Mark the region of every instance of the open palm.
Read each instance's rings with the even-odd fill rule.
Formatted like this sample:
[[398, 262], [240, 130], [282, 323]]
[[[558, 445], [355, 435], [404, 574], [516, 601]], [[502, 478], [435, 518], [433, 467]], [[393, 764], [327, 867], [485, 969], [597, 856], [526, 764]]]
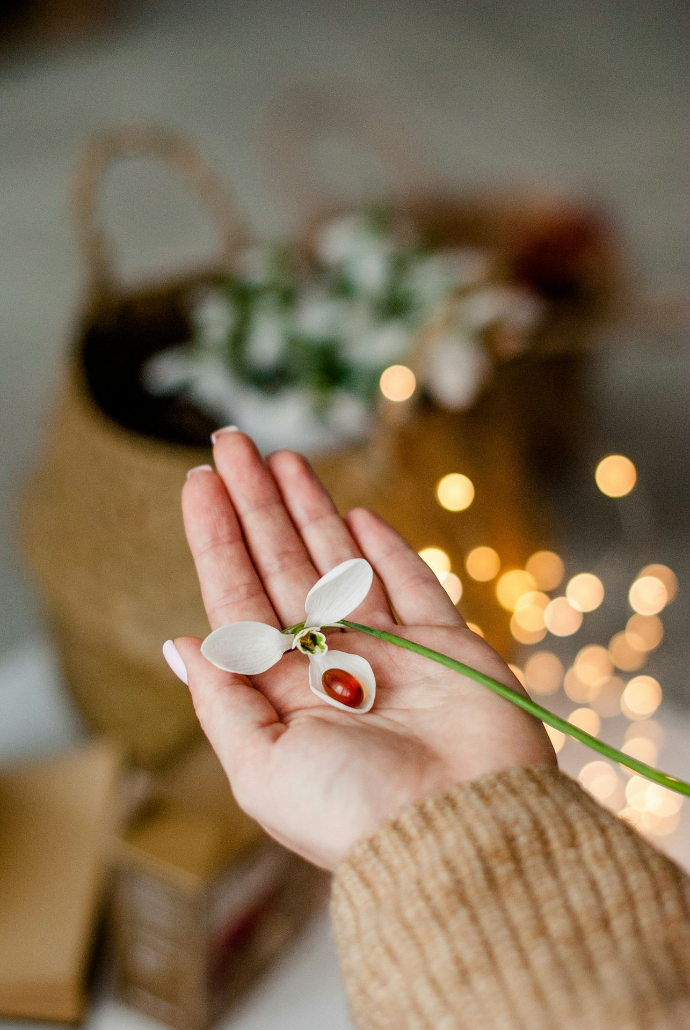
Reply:
[[[366, 657], [375, 672], [377, 687], [375, 705], [369, 714], [357, 715], [325, 705], [309, 690], [307, 658], [292, 650], [267, 672], [250, 678], [220, 671], [202, 656], [198, 638], [179, 638], [175, 642], [188, 671], [190, 689], [201, 725], [225, 768], [238, 803], [275, 838], [319, 866], [334, 869], [352, 845], [409, 802], [466, 779], [511, 766], [556, 762], [544, 729], [536, 720], [465, 677], [412, 653], [353, 631], [329, 631], [329, 646]], [[192, 473], [183, 490], [184, 522], [211, 627], [249, 620], [286, 628], [303, 620], [305, 596], [321, 575], [348, 558], [365, 557], [376, 571], [372, 588], [351, 619], [407, 637], [469, 664], [517, 690], [521, 688], [502, 659], [466, 625], [431, 570], [394, 530], [363, 508], [342, 519], [306, 461], [293, 452], [278, 452], [264, 463], [251, 440], [237, 431], [217, 434], [214, 454], [218, 473], [203, 469]]]

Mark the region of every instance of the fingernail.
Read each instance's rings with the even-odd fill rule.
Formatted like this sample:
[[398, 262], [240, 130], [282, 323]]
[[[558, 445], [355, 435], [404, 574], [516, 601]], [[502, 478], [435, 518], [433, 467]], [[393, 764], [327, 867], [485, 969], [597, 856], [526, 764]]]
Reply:
[[188, 685], [188, 675], [186, 667], [172, 639], [168, 639], [164, 644], [162, 650], [164, 658], [172, 671], [185, 685]]
[[206, 471], [213, 471], [212, 465], [207, 464], [202, 464], [191, 469], [187, 472], [186, 477], [187, 479], [194, 474], [199, 472]]
[[230, 433], [239, 432], [238, 427], [234, 425], [230, 425], [225, 427], [220, 428], [211, 434], [211, 440], [213, 444], [215, 444], [219, 436]]

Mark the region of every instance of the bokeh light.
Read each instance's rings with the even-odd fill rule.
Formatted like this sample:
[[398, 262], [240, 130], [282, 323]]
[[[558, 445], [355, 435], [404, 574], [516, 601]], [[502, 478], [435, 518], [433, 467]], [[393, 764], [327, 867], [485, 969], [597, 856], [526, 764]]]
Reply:
[[566, 736], [563, 732], [550, 726], [547, 724], [543, 724], [547, 734], [556, 753], [560, 752], [565, 744]]
[[573, 607], [582, 612], [592, 612], [600, 606], [604, 598], [604, 588], [600, 579], [592, 573], [580, 573], [569, 580], [566, 589], [566, 596]]
[[551, 634], [558, 636], [569, 636], [577, 632], [582, 623], [583, 617], [581, 612], [573, 608], [566, 597], [562, 596], [551, 601], [544, 612], [545, 625]]
[[518, 680], [522, 686], [525, 686], [525, 675], [523, 670], [518, 666], [514, 664], [508, 663], [508, 667]]
[[614, 768], [608, 763], [602, 760], [595, 760], [588, 763], [581, 769], [578, 778], [583, 788], [590, 792], [594, 797], [603, 802], [611, 798], [619, 787], [621, 782]]
[[480, 626], [473, 622], [467, 622], [467, 628], [471, 630], [475, 634], [483, 638], [485, 635], [483, 631]]
[[664, 731], [661, 724], [652, 719], [647, 719], [643, 721], [634, 723], [626, 729], [624, 738], [626, 742], [635, 737], [645, 737], [651, 740], [656, 744], [657, 748], [661, 749], [664, 739]]
[[532, 630], [526, 628], [517, 621], [515, 613], [511, 617], [509, 628], [512, 635], [516, 641], [525, 645], [533, 645], [542, 641], [546, 635], [546, 627], [540, 629]]
[[612, 454], [605, 457], [598, 463], [595, 473], [595, 481], [601, 492], [607, 496], [614, 498], [622, 497], [630, 493], [635, 486], [637, 474], [634, 464], [629, 458], [618, 454]]
[[564, 564], [559, 555], [554, 552], [546, 550], [541, 550], [530, 556], [525, 564], [525, 570], [534, 578], [535, 584], [541, 590], [550, 591], [555, 589], [561, 584], [565, 573]]
[[514, 616], [515, 622], [526, 631], [539, 632], [545, 629], [544, 612], [551, 600], [546, 594], [539, 591], [529, 591], [519, 597], [515, 605]]
[[588, 733], [596, 736], [601, 728], [601, 722], [597, 713], [590, 708], [586, 707], [580, 707], [569, 714], [568, 720], [571, 724]]
[[525, 664], [525, 675], [527, 687], [534, 693], [541, 695], [549, 695], [555, 693], [559, 690], [563, 677], [563, 665], [558, 656], [548, 651], [540, 651], [530, 655]]
[[649, 765], [655, 765], [658, 759], [659, 750], [657, 745], [654, 741], [647, 737], [637, 736], [632, 736], [622, 744], [621, 751], [625, 754]]
[[471, 505], [475, 495], [473, 483], [466, 475], [459, 473], [449, 473], [441, 478], [436, 487], [437, 498], [442, 507], [453, 512], [463, 511]]
[[489, 546], [481, 545], [471, 550], [467, 555], [465, 561], [465, 566], [468, 573], [474, 580], [481, 582], [487, 582], [495, 578], [499, 571], [501, 563], [498, 553]]
[[496, 583], [496, 596], [502, 607], [508, 611], [513, 611], [518, 601], [525, 593], [535, 590], [536, 583], [532, 575], [521, 569], [512, 569], [502, 574]]
[[451, 566], [450, 558], [443, 549], [436, 547], [426, 547], [419, 552], [419, 555], [434, 572], [438, 575], [450, 572]]
[[616, 667], [621, 670], [630, 672], [639, 670], [645, 663], [647, 656], [646, 652], [631, 646], [627, 632], [619, 632], [612, 637], [609, 643], [609, 652], [611, 659]]
[[384, 397], [390, 401], [399, 402], [409, 400], [416, 388], [416, 378], [411, 369], [403, 365], [392, 365], [384, 370], [380, 378], [380, 390]]
[[612, 718], [621, 715], [621, 699], [626, 684], [619, 676], [611, 676], [602, 686], [598, 687], [595, 695], [590, 702], [595, 711], [603, 718]]
[[662, 580], [655, 576], [644, 575], [634, 581], [630, 588], [628, 596], [630, 605], [637, 614], [648, 615], [656, 615], [663, 609], [668, 601], [668, 592]]
[[456, 604], [460, 601], [463, 591], [463, 586], [461, 581], [457, 575], [451, 572], [443, 572], [438, 577], [442, 585], [453, 603]]
[[627, 621], [625, 633], [628, 644], [635, 650], [648, 651], [655, 649], [663, 641], [664, 630], [662, 620], [656, 615], [645, 615], [635, 614]]
[[613, 664], [607, 649], [600, 645], [588, 645], [580, 650], [576, 657], [574, 665], [578, 676], [581, 681], [596, 687], [602, 686], [613, 674]]
[[641, 569], [638, 574], [638, 578], [649, 576], [659, 579], [664, 585], [666, 589], [668, 603], [674, 600], [677, 594], [678, 588], [678, 581], [676, 575], [669, 567], [662, 564], [651, 564]]
[[657, 680], [647, 675], [641, 675], [630, 680], [625, 688], [621, 700], [621, 708], [628, 717], [634, 719], [643, 719], [655, 712], [662, 700], [662, 689]]
[[580, 678], [577, 668], [574, 664], [566, 672], [564, 677], [563, 686], [567, 697], [571, 700], [577, 703], [588, 703], [592, 702], [600, 690], [600, 686], [596, 683], [588, 682]]

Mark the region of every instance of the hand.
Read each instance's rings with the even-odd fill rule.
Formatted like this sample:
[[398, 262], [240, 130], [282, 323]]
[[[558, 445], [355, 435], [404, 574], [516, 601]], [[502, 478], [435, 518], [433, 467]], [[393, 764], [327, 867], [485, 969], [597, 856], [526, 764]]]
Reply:
[[[267, 672], [251, 679], [219, 670], [202, 657], [198, 638], [178, 638], [175, 643], [187, 669], [190, 689], [200, 723], [226, 771], [238, 803], [278, 841], [319, 866], [333, 870], [354, 844], [408, 803], [461, 781], [515, 765], [555, 764], [555, 756], [541, 723], [472, 681], [429, 660], [354, 631], [329, 633], [331, 646], [361, 654], [371, 663], [378, 682], [373, 711], [357, 716], [321, 703], [309, 689], [307, 658], [293, 651]], [[350, 619], [402, 635], [460, 660], [517, 689], [522, 689], [504, 661], [479, 637], [469, 630], [432, 571], [396, 532], [367, 509], [357, 509], [342, 519], [305, 459], [292, 452], [277, 452], [264, 463], [251, 440], [237, 431], [218, 434], [214, 453], [218, 474], [208, 470], [195, 471], [185, 483], [182, 500], [185, 526], [211, 628], [242, 620], [256, 620], [284, 628], [303, 620], [305, 595], [320, 575], [348, 558], [365, 556], [376, 572], [370, 593]]]

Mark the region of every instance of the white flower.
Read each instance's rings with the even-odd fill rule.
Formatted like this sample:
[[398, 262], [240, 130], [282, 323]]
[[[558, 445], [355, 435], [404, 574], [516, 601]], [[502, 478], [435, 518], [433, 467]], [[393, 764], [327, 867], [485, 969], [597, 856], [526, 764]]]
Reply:
[[472, 405], [489, 375], [490, 369], [490, 362], [485, 350], [476, 340], [469, 336], [454, 334], [438, 340], [431, 353], [427, 381], [427, 387], [434, 400], [444, 408], [455, 411], [467, 409]]
[[192, 319], [198, 334], [209, 344], [224, 343], [236, 320], [236, 313], [232, 304], [220, 291], [209, 289], [197, 297], [195, 305], [192, 310]]
[[[255, 622], [239, 622], [214, 630], [203, 642], [201, 652], [211, 663], [226, 671], [249, 676], [259, 675], [275, 665], [288, 650], [296, 649], [309, 658], [309, 685], [312, 691], [325, 702], [343, 710], [360, 714], [370, 711], [374, 701], [376, 684], [373, 670], [366, 660], [355, 654], [329, 649], [322, 628], [335, 626], [362, 602], [370, 589], [374, 571], [365, 559], [352, 559], [342, 563], [323, 576], [307, 594], [305, 605], [306, 614], [303, 627], [293, 633], [286, 633], [266, 624]], [[355, 707], [346, 704], [329, 695], [324, 688], [324, 675], [330, 671], [331, 692], [344, 695], [353, 678], [361, 687], [361, 699]], [[338, 672], [346, 674], [339, 681]]]

